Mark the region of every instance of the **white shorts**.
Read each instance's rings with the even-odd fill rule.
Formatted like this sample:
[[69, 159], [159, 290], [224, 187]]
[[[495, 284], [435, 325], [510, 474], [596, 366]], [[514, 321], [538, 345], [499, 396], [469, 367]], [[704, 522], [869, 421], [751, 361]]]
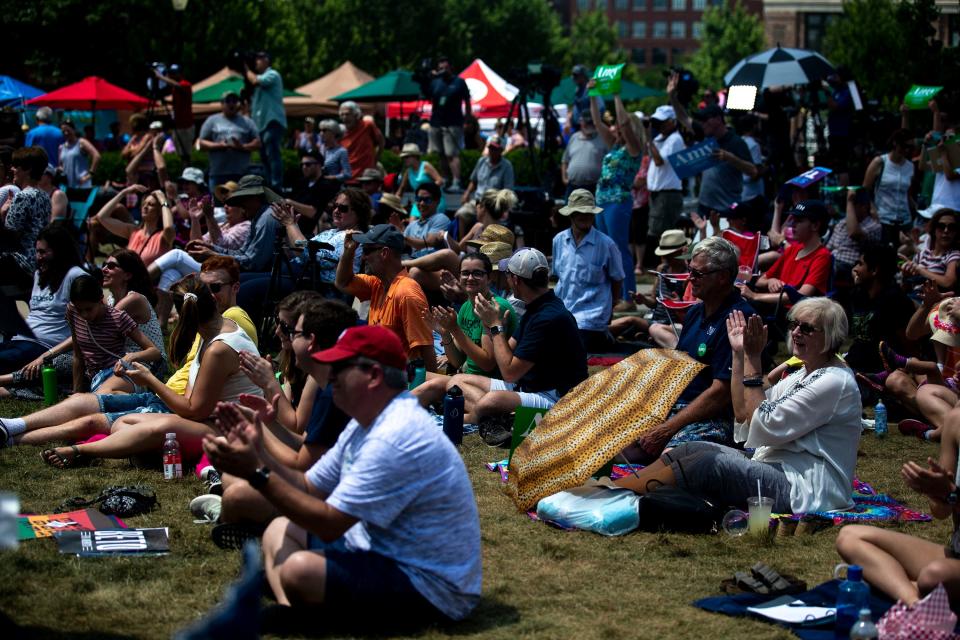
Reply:
[[558, 393], [554, 390], [535, 392], [527, 392], [517, 391], [515, 383], [508, 383], [502, 380], [490, 378], [490, 391], [508, 391], [516, 393], [520, 396], [520, 406], [524, 407], [542, 409], [550, 409], [559, 399]]

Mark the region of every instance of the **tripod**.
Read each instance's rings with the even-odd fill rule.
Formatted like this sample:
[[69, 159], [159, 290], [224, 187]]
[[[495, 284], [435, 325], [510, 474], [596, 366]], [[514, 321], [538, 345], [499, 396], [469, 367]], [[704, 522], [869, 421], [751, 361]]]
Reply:
[[286, 267], [286, 274], [292, 278], [293, 274], [291, 263], [284, 250], [284, 237], [282, 227], [275, 236], [274, 245], [274, 260], [271, 270], [268, 290], [264, 300], [258, 338], [261, 351], [266, 351], [270, 344], [274, 321], [273, 312], [277, 304], [282, 298], [282, 280], [284, 276], [283, 268]]

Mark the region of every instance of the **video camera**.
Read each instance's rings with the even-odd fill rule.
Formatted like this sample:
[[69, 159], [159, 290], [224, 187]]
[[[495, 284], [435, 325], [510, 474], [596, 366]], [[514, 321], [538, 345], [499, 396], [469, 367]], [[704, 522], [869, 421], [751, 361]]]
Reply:
[[431, 79], [434, 68], [433, 58], [427, 57], [421, 60], [420, 64], [413, 74], [413, 80], [420, 84], [427, 82]]
[[231, 52], [227, 58], [226, 65], [228, 68], [242, 76], [245, 75], [246, 68], [254, 69], [256, 65], [256, 52], [251, 50], [244, 50], [236, 49]]
[[165, 82], [157, 77], [154, 72], [158, 72], [162, 75], [168, 75], [168, 65], [163, 62], [151, 62], [146, 64], [146, 82], [148, 95], [152, 98], [156, 99], [169, 93], [170, 89], [169, 85]]
[[677, 88], [677, 98], [683, 105], [688, 105], [698, 91], [700, 86], [699, 82], [691, 72], [681, 67], [669, 67], [663, 71], [665, 77], [669, 78], [673, 73], [677, 73], [679, 77]]
[[540, 93], [548, 102], [551, 91], [561, 82], [562, 74], [560, 68], [549, 64], [531, 63], [523, 67], [516, 67], [509, 70], [507, 74], [507, 79], [522, 91]]

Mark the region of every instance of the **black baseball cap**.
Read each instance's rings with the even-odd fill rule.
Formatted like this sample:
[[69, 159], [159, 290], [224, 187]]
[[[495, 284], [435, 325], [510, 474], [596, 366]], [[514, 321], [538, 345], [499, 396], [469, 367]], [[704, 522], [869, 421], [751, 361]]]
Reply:
[[800, 202], [786, 214], [797, 218], [807, 218], [813, 220], [826, 220], [829, 216], [826, 206], [821, 200], [806, 200]]
[[388, 224], [379, 224], [370, 228], [366, 233], [353, 235], [353, 238], [358, 244], [363, 245], [367, 244], [382, 245], [400, 252], [404, 251], [405, 243], [403, 234], [392, 225]]
[[694, 118], [703, 121], [711, 118], [724, 116], [724, 111], [718, 104], [711, 104], [694, 113]]

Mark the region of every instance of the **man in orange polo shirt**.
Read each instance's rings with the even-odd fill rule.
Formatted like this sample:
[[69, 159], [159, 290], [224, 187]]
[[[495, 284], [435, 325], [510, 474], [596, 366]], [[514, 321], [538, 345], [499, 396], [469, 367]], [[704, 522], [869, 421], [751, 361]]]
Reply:
[[[427, 371], [436, 372], [436, 358], [433, 346], [433, 333], [425, 318], [429, 310], [427, 299], [419, 284], [409, 277], [401, 262], [401, 254], [405, 246], [403, 235], [393, 225], [382, 224], [371, 227], [367, 233], [352, 231], [346, 232], [343, 251], [338, 264], [335, 283], [339, 289], [364, 301], [370, 300], [368, 324], [386, 326], [399, 336], [410, 360], [422, 359]], [[366, 266], [367, 274], [354, 274], [352, 265], [357, 247], [362, 246], [362, 259]]]

